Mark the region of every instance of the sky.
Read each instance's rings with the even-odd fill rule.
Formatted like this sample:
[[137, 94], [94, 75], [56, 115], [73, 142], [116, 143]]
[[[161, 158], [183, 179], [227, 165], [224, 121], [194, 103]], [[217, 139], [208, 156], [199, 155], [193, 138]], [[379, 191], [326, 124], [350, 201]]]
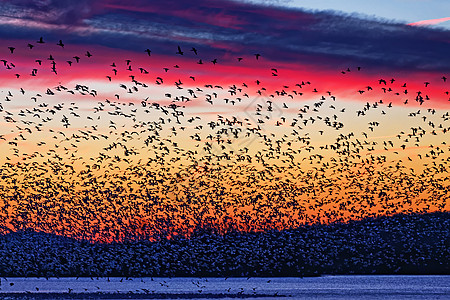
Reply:
[[344, 4], [333, 1], [164, 1], [82, 0], [3, 1], [0, 17], [0, 117], [0, 183], [3, 230], [32, 229], [104, 241], [119, 240], [128, 235], [150, 238], [160, 235], [188, 234], [198, 227], [215, 226], [221, 229], [258, 230], [294, 227], [304, 223], [340, 221], [403, 212], [424, 212], [449, 209], [448, 199], [449, 125], [450, 32], [443, 22], [432, 25], [416, 22], [447, 18], [444, 1], [382, 1], [375, 7], [368, 1], [348, 1]]
[[[302, 9], [323, 10], [332, 10], [350, 14], [360, 14], [369, 17], [394, 21], [401, 23], [413, 23], [425, 20], [440, 19], [449, 17], [450, 3], [444, 0], [397, 0], [365, 1], [351, 0], [347, 1], [321, 0], [293, 0], [289, 1], [252, 1], [255, 3], [271, 3], [275, 5]], [[449, 21], [444, 21], [438, 25], [449, 30], [450, 26]]]

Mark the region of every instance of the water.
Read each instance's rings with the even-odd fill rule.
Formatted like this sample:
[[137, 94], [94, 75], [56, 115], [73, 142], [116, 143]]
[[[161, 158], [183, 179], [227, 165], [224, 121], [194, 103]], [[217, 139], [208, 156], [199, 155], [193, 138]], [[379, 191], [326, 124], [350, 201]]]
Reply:
[[[145, 299], [157, 299], [162, 293], [164, 297], [175, 298], [182, 294], [184, 298], [195, 299], [215, 298], [228, 299], [239, 297], [252, 297], [252, 299], [283, 299], [275, 295], [289, 296], [284, 299], [450, 299], [450, 276], [327, 276], [311, 278], [192, 278], [91, 278], [29, 278], [2, 278], [0, 288], [0, 298], [5, 298], [12, 295], [30, 299], [49, 299], [55, 295], [47, 293], [67, 293], [62, 297], [69, 297], [68, 292], [75, 293], [85, 293], [86, 298], [98, 298], [95, 293], [118, 293], [112, 298], [119, 299], [127, 297]], [[23, 293], [19, 295], [10, 293]]]

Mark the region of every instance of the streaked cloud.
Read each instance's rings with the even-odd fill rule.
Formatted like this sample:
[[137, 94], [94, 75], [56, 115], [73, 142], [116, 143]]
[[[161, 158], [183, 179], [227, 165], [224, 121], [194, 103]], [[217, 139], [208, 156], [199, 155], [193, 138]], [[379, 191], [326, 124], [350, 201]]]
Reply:
[[223, 1], [219, 4], [205, 0], [156, 2], [144, 0], [135, 1], [131, 4], [121, 0], [74, 1], [2, 1], [5, 8], [1, 19], [0, 34], [4, 38], [34, 38], [41, 35], [49, 35], [57, 38], [62, 36], [71, 43], [98, 45], [141, 52], [145, 48], [151, 47], [154, 52], [171, 53], [174, 45], [201, 47], [204, 55], [215, 55], [224, 58], [240, 53], [251, 55], [261, 53], [267, 58], [275, 62], [305, 61], [314, 65], [331, 66], [362, 65], [374, 67], [419, 70], [442, 71], [450, 68], [449, 46], [450, 32], [443, 30], [413, 26], [372, 18], [329, 11], [309, 11], [296, 8], [276, 7], [244, 2]]
[[428, 20], [418, 21], [419, 22], [410, 23], [407, 25], [416, 26], [432, 25], [436, 25], [445, 22], [450, 21], [450, 17], [445, 17], [447, 18], [441, 18]]

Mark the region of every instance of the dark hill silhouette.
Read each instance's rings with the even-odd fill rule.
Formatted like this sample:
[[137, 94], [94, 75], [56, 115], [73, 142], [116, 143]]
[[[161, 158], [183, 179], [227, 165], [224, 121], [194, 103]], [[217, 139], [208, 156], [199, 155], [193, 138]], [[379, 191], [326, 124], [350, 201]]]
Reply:
[[30, 231], [16, 232], [0, 236], [0, 276], [7, 276], [317, 276], [323, 274], [450, 274], [450, 230], [450, 212], [437, 212], [422, 215], [418, 214], [386, 216], [345, 223], [308, 225], [289, 230], [252, 233], [232, 232], [222, 235], [214, 234], [210, 227], [198, 229], [189, 239], [183, 238], [163, 239], [154, 242], [144, 241], [133, 241], [106, 244], [94, 243], [48, 234]]

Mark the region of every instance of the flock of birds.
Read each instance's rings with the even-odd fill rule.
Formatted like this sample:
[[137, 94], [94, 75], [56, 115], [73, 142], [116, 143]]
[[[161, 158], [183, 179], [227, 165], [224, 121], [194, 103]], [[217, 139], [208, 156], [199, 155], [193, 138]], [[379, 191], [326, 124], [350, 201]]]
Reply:
[[[269, 66], [266, 75], [244, 82], [237, 78], [223, 80], [224, 84], [211, 82], [205, 71], [185, 70], [182, 63], [165, 66], [155, 71], [130, 59], [112, 62], [96, 79], [60, 82], [70, 69], [82, 64], [86, 69], [97, 60], [95, 50], [71, 55], [62, 40], [52, 45], [69, 59], [49, 53], [35, 58], [32, 67], [15, 62], [16, 55], [33, 56], [33, 52], [49, 42], [42, 38], [23, 47], [10, 45], [8, 57], [3, 60], [2, 75], [18, 81], [1, 93], [0, 114], [3, 118], [0, 134], [0, 148], [3, 154], [0, 171], [0, 228], [3, 233], [31, 228], [35, 230], [98, 241], [122, 241], [125, 236], [152, 240], [180, 235], [188, 236], [200, 227], [214, 227], [222, 234], [231, 231], [262, 231], [300, 227], [304, 223], [341, 222], [368, 217], [401, 213], [444, 211], [449, 209], [449, 148], [447, 144], [450, 115], [445, 109], [449, 93], [445, 74], [425, 80], [418, 91], [399, 79], [378, 79], [354, 90], [349, 97], [358, 101], [352, 102], [310, 80], [283, 79], [283, 69]], [[201, 58], [201, 51], [193, 47], [189, 51], [179, 46], [173, 54], [213, 72], [222, 63], [219, 58]], [[265, 55], [257, 53], [248, 57], [239, 57], [226, 64], [240, 66], [250, 61], [263, 65]], [[364, 68], [357, 67], [335, 72], [338, 77], [364, 73]], [[34, 84], [39, 77], [56, 82], [36, 92]], [[150, 60], [157, 55], [147, 48], [141, 54]], [[24, 80], [30, 87], [14, 87]], [[438, 96], [431, 96], [431, 89], [436, 87]]]
[[[450, 213], [433, 213], [427, 214], [396, 215], [389, 217], [370, 218], [345, 224], [317, 225], [303, 226], [290, 230], [260, 232], [256, 233], [229, 232], [223, 235], [214, 233], [214, 228], [196, 230], [190, 238], [161, 239], [153, 242], [146, 240], [136, 241], [132, 235], [126, 243], [94, 243], [48, 234], [30, 231], [16, 232], [0, 236], [0, 276], [11, 277], [72, 277], [109, 277], [225, 277], [231, 277], [318, 276], [324, 274], [448, 274], [450, 270], [450, 254], [449, 239]], [[9, 285], [18, 282], [13, 278], [0, 278], [0, 293], [8, 290]], [[148, 289], [152, 292], [151, 286], [158, 285], [169, 287], [170, 282], [155, 278], [154, 284], [149, 282]], [[197, 292], [202, 293], [203, 289], [199, 284]], [[73, 286], [81, 286], [72, 281]], [[119, 284], [117, 280], [110, 285]], [[44, 286], [38, 285], [42, 292]]]

